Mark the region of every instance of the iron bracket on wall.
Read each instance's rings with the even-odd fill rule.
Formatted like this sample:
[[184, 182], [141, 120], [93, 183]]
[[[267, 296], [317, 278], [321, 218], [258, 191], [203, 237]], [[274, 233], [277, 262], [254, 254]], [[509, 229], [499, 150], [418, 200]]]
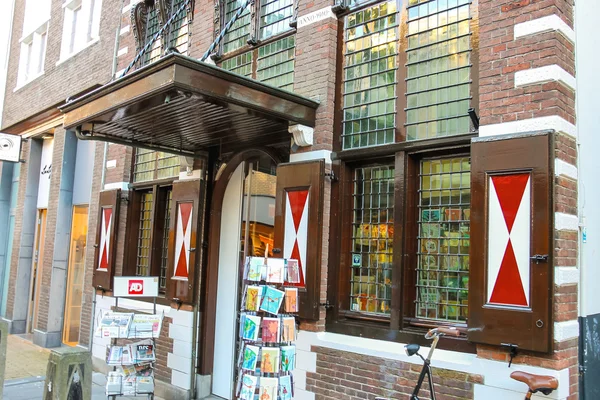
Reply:
[[510, 357], [508, 367], [510, 368], [514, 357], [517, 355], [518, 351], [518, 345], [509, 343], [501, 343], [501, 346], [504, 347], [508, 347], [509, 349], [509, 353]]

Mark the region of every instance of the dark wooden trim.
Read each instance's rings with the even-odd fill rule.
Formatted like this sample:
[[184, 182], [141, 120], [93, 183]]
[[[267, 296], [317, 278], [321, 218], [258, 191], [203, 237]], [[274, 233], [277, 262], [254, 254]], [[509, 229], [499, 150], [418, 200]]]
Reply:
[[[121, 197], [121, 189], [100, 192], [99, 196], [98, 217], [98, 221], [96, 234], [95, 249], [93, 272], [93, 278], [92, 283], [94, 288], [100, 288], [106, 291], [112, 290], [113, 278], [115, 272], [116, 256], [116, 249], [118, 240], [119, 212]], [[112, 208], [112, 217], [111, 228], [108, 234], [110, 241], [106, 271], [102, 271], [98, 270], [99, 263], [99, 259], [101, 255], [100, 243], [101, 239], [102, 221], [102, 215], [105, 208]]]
[[[343, 321], [333, 321], [327, 325], [327, 331], [329, 332], [365, 338], [402, 343], [414, 343], [429, 347], [431, 345], [431, 341], [424, 338], [425, 329], [421, 328], [412, 328], [408, 327], [402, 331], [389, 329], [389, 323], [379, 323], [372, 321], [350, 320]], [[438, 344], [439, 349], [476, 354], [476, 348], [475, 344], [469, 342], [463, 337], [459, 338], [443, 337]]]
[[[518, 345], [520, 349], [549, 353], [552, 349], [553, 308], [554, 232], [553, 220], [554, 210], [553, 171], [554, 145], [552, 132], [511, 136], [497, 140], [474, 140], [472, 147], [472, 182], [470, 263], [469, 314], [469, 339], [474, 342], [496, 345], [503, 343], [510, 343]], [[548, 254], [548, 261], [537, 264], [530, 260], [530, 288], [529, 307], [506, 307], [487, 304], [487, 264], [488, 245], [487, 238], [489, 226], [488, 203], [489, 179], [491, 175], [526, 172], [531, 174], [531, 199], [530, 254]], [[538, 320], [542, 322], [543, 326], [535, 326]]]
[[413, 157], [408, 156], [405, 160], [405, 182], [406, 188], [404, 207], [403, 211], [405, 218], [405, 233], [403, 239], [403, 277], [403, 320], [404, 328], [406, 325], [406, 318], [415, 315], [416, 286], [416, 273], [415, 269], [417, 262], [416, 253], [418, 249], [417, 239], [418, 231], [417, 221], [418, 219], [418, 183], [419, 161]]
[[[178, 180], [178, 177], [173, 177], [169, 178], [165, 178], [139, 182], [133, 182], [129, 184], [130, 189], [135, 190], [141, 190], [148, 189], [152, 188], [156, 186], [168, 186], [172, 185], [174, 181]], [[133, 178], [133, 173], [134, 169], [132, 169], [132, 180]]]
[[328, 268], [327, 291], [327, 299], [334, 307], [327, 310], [326, 317], [327, 323], [337, 320], [341, 306], [339, 301], [340, 295], [340, 288], [343, 287], [339, 282], [341, 273], [346, 264], [343, 255], [345, 253], [342, 249], [343, 242], [341, 238], [342, 230], [341, 225], [344, 212], [344, 207], [343, 196], [348, 193], [347, 185], [348, 175], [348, 170], [347, 166], [338, 161], [332, 163], [331, 170], [339, 179], [337, 183], [331, 185], [330, 199], [329, 241]]
[[212, 374], [214, 355], [215, 326], [218, 277], [219, 245], [221, 218], [224, 194], [230, 179], [239, 164], [250, 158], [266, 154], [278, 164], [279, 158], [275, 153], [266, 148], [250, 148], [232, 156], [225, 168], [215, 183], [213, 188], [209, 222], [210, 234], [208, 241], [208, 262], [206, 266], [206, 278], [203, 285], [204, 311], [202, 315], [200, 342], [200, 350], [199, 373], [203, 375], [208, 375]]
[[130, 199], [128, 209], [128, 217], [125, 231], [126, 235], [125, 244], [126, 242], [125, 257], [124, 256], [125, 262], [122, 271], [122, 276], [136, 276], [136, 270], [138, 246], [141, 203], [141, 197], [143, 193], [147, 193], [149, 190], [130, 190]]
[[423, 140], [396, 143], [387, 145], [367, 147], [358, 149], [347, 150], [336, 153], [332, 153], [332, 160], [354, 161], [370, 159], [378, 159], [387, 156], [392, 156], [396, 153], [402, 151], [410, 153], [429, 151], [436, 149], [442, 148], [450, 150], [471, 145], [471, 139], [477, 137], [477, 133], [472, 133], [465, 135], [460, 135]]
[[403, 238], [406, 234], [404, 221], [405, 219], [406, 187], [406, 154], [402, 152], [396, 153], [394, 172], [394, 226], [393, 249], [392, 291], [391, 310], [391, 320], [390, 329], [395, 330], [402, 329], [401, 324], [404, 306], [402, 303], [403, 290], [402, 281], [403, 283], [402, 271], [404, 271], [404, 253]]

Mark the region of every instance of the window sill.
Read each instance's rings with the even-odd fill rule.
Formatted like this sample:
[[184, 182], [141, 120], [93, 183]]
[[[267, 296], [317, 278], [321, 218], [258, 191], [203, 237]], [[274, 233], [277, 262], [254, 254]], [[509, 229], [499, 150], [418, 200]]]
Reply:
[[13, 90], [13, 94], [14, 93], [18, 91], [31, 83], [44, 75], [45, 72], [43, 70], [42, 72], [36, 75], [27, 81], [17, 85]]
[[79, 49], [76, 50], [70, 54], [59, 60], [55, 65], [58, 66], [66, 62], [72, 58], [86, 49], [99, 42], [99, 38], [94, 38], [96, 39], [93, 39], [89, 42]]

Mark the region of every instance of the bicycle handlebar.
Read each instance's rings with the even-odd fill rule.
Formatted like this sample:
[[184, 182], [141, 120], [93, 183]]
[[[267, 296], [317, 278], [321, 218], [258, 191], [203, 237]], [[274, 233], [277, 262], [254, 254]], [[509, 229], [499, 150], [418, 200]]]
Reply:
[[458, 337], [461, 335], [461, 331], [459, 330], [455, 327], [449, 327], [442, 326], [431, 329], [428, 332], [425, 336], [427, 339], [431, 339], [437, 336], [444, 335]]

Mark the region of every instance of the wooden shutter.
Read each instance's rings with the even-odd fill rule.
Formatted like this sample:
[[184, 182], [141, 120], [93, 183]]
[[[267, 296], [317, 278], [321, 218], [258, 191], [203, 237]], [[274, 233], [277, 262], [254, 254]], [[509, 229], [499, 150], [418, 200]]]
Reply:
[[277, 179], [274, 247], [281, 250], [274, 256], [286, 258], [297, 258], [303, 271], [304, 287], [299, 289], [299, 316], [304, 319], [319, 320], [319, 309], [321, 285], [322, 231], [323, 217], [324, 160], [298, 163], [280, 164], [277, 168]]
[[169, 231], [168, 254], [167, 284], [166, 293], [171, 300], [193, 305], [195, 301], [195, 283], [200, 275], [199, 265], [201, 258], [201, 220], [204, 201], [204, 180], [190, 180], [188, 181], [174, 182], [172, 191], [171, 212]]
[[93, 285], [95, 289], [112, 290], [116, 252], [116, 246], [118, 238], [119, 210], [121, 189], [104, 191], [99, 194], [99, 212], [97, 222], [98, 225], [97, 230], [95, 248], [95, 261], [93, 275]]
[[[547, 134], [532, 135], [494, 139], [486, 138], [475, 139], [472, 144], [472, 191], [469, 302], [469, 341], [495, 345], [510, 344], [517, 345], [519, 349], [547, 352], [551, 350], [552, 315], [551, 304], [553, 292], [552, 221], [552, 156], [551, 135]], [[530, 258], [540, 254], [543, 259], [536, 262]]]

